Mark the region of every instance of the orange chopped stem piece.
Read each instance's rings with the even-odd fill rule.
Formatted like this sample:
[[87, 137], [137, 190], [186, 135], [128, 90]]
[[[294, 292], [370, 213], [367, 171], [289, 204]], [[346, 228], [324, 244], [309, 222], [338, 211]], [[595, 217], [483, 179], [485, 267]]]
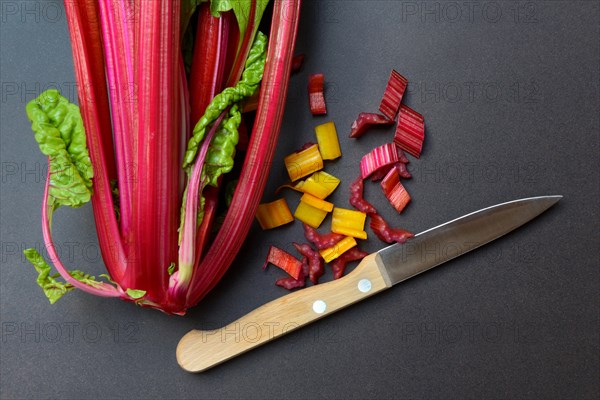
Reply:
[[322, 169], [323, 167], [323, 159], [319, 151], [317, 144], [314, 144], [302, 150], [291, 154], [284, 158], [284, 163], [290, 178], [292, 182]]
[[285, 199], [281, 198], [273, 202], [260, 204], [257, 209], [256, 218], [263, 230], [272, 229], [283, 225], [294, 221], [294, 219]]

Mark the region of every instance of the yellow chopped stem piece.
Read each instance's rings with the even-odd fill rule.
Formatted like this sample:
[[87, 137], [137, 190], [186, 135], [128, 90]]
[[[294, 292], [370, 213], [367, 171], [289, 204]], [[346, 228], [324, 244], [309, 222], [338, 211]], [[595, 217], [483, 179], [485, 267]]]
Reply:
[[320, 199], [324, 199], [330, 195], [337, 188], [340, 183], [340, 180], [334, 176], [327, 173], [323, 171], [318, 171], [305, 180], [299, 189], [300, 190], [305, 193], [308, 193]]
[[367, 239], [367, 232], [363, 230], [357, 230], [341, 226], [338, 226], [334, 232], [340, 234], [360, 239]]
[[303, 177], [318, 171], [323, 168], [323, 159], [319, 150], [318, 145], [315, 144], [302, 151], [293, 153], [284, 158], [284, 163], [291, 181], [295, 181]]
[[294, 214], [295, 218], [316, 229], [321, 225], [327, 214], [327, 211], [321, 210], [301, 200]]
[[353, 247], [357, 245], [357, 243], [354, 237], [346, 237], [335, 245], [331, 247], [321, 250], [320, 253], [326, 263], [328, 263], [332, 261], [340, 256], [345, 252]]
[[334, 204], [323, 200], [309, 194], [305, 193], [301, 198], [301, 202], [303, 202], [312, 206], [320, 210], [327, 211], [325, 212], [330, 212], [334, 209]]
[[336, 207], [333, 211], [332, 224], [332, 232], [355, 237], [363, 239], [366, 238], [366, 232], [364, 232], [364, 226], [366, 218], [366, 213], [363, 212], [346, 209]]
[[338, 138], [336, 128], [334, 122], [329, 122], [324, 124], [316, 126], [315, 131], [317, 140], [322, 157], [325, 160], [331, 160], [341, 157], [341, 151]]
[[293, 222], [294, 219], [288, 206], [286, 200], [283, 198], [270, 203], [264, 203], [259, 205], [256, 213], [256, 217], [262, 229], [265, 230], [275, 228], [288, 223]]

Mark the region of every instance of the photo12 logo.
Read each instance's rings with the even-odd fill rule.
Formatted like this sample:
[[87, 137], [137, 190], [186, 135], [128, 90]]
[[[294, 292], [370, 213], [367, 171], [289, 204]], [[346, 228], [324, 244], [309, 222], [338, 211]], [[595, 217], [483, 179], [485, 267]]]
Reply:
[[134, 322], [120, 322], [107, 325], [92, 321], [88, 322], [65, 321], [59, 322], [48, 321], [44, 322], [38, 321], [3, 321], [0, 330], [2, 343], [62, 343], [71, 344], [81, 342], [91, 344], [103, 342], [122, 343], [132, 344], [141, 342], [139, 335], [140, 329], [139, 323]]
[[539, 22], [539, 15], [538, 4], [533, 2], [505, 1], [402, 1], [400, 8], [400, 19], [402, 23], [418, 22], [423, 23], [488, 23], [495, 24], [505, 21], [516, 24], [531, 24]]
[[3, 81], [0, 85], [0, 101], [2, 104], [11, 103], [17, 103], [24, 104], [38, 97], [47, 90], [58, 90], [62, 96], [68, 99], [69, 101], [74, 102], [78, 99], [78, 90], [76, 82], [47, 82]]
[[415, 165], [409, 164], [408, 169], [415, 181], [423, 183], [467, 183], [500, 184], [504, 183], [521, 184], [532, 184], [540, 181], [540, 174], [542, 167], [535, 162], [531, 161], [527, 162], [507, 164], [494, 161], [484, 162], [423, 162]]
[[[65, 241], [61, 242], [55, 241], [53, 245], [56, 252], [61, 261], [71, 263], [81, 262], [81, 260], [86, 263], [94, 263], [102, 261], [101, 252], [97, 242], [92, 241], [88, 242], [72, 241]], [[24, 250], [31, 248], [35, 249], [47, 262], [53, 263], [57, 261], [48, 254], [45, 243], [41, 242], [34, 243], [28, 242], [2, 241], [0, 244], [0, 259], [2, 263], [14, 264], [19, 263], [27, 264], [29, 263], [24, 254]]]
[[28, 0], [17, 0], [13, 1], [7, 0], [2, 0], [0, 3], [0, 22], [5, 23], [14, 22], [23, 24], [30, 23], [57, 23], [65, 21], [65, 10], [62, 1], [56, 1], [40, 0], [36, 1]]
[[[48, 24], [59, 23], [66, 23], [68, 16], [80, 11], [84, 8], [88, 10], [87, 16], [90, 24], [99, 24], [101, 16], [96, 10], [88, 7], [96, 7], [97, 2], [84, 2], [80, 0], [0, 0], [0, 22], [5, 23], [30, 24], [37, 24], [44, 23]], [[119, 9], [120, 15], [127, 21], [133, 23], [140, 19], [140, 7], [136, 2], [123, 0], [119, 0], [114, 3], [121, 5]]]
[[[302, 324], [292, 321], [285, 322], [275, 321], [269, 321], [259, 322], [249, 321], [244, 323], [236, 322], [224, 327], [215, 328], [210, 324], [205, 324], [200, 331], [202, 343], [218, 342], [225, 343], [262, 343], [296, 330]], [[330, 343], [336, 343], [344, 340], [337, 327], [333, 326], [326, 326], [320, 327], [316, 326], [311, 329], [300, 329], [288, 340]]]
[[542, 340], [542, 328], [534, 324], [501, 321], [493, 322], [466, 321], [462, 322], [452, 321], [406, 321], [401, 323], [400, 330], [400, 338], [402, 342], [423, 345], [447, 345], [461, 343], [467, 343], [471, 344], [484, 343], [496, 344], [501, 343], [512, 343], [516, 344], [537, 343]]
[[487, 104], [505, 103], [516, 104], [532, 104], [539, 103], [543, 100], [540, 85], [533, 79], [524, 82], [516, 81], [511, 82], [491, 81], [466, 81], [462, 82], [456, 81], [443, 82], [437, 81], [418, 81], [411, 83], [406, 91], [423, 104], [428, 103], [440, 104], [438, 103]]

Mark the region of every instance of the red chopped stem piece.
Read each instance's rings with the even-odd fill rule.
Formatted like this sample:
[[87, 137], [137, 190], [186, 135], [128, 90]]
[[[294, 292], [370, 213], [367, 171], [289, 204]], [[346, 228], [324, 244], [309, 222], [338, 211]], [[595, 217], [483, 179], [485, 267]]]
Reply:
[[301, 261], [302, 263], [302, 269], [300, 277], [297, 279], [291, 278], [293, 277], [282, 278], [276, 281], [275, 284], [288, 290], [299, 288], [303, 288], [305, 285], [305, 279], [309, 272], [309, 266], [307, 258], [303, 257]]
[[303, 288], [305, 285], [305, 279], [296, 279], [289, 277], [287, 278], [282, 278], [276, 281], [275, 284], [288, 290], [290, 290], [298, 288]]
[[274, 265], [280, 268], [289, 274], [293, 279], [299, 279], [302, 273], [302, 262], [290, 254], [285, 251], [274, 246], [270, 246], [269, 252], [266, 259], [263, 269], [265, 269], [269, 263]]
[[356, 247], [354, 247], [349, 250], [345, 252], [331, 263], [334, 279], [338, 279], [342, 277], [349, 262], [360, 260], [367, 256], [369, 254]]
[[394, 165], [390, 165], [383, 168], [381, 168], [373, 173], [370, 178], [372, 182], [378, 181], [384, 178], [391, 169], [398, 164], [392, 164]]
[[391, 228], [387, 222], [385, 221], [383, 217], [376, 213], [373, 214], [369, 214], [370, 218], [370, 226], [373, 231], [379, 239], [389, 244], [396, 242], [399, 243], [404, 243], [409, 238], [415, 235], [403, 229]]
[[399, 214], [401, 213], [411, 199], [410, 196], [400, 181], [400, 176], [397, 168], [392, 168], [382, 181], [381, 184], [382, 189], [386, 197]]
[[408, 84], [408, 80], [396, 71], [392, 69], [379, 109], [389, 120], [394, 120], [398, 112], [405, 91]]
[[304, 234], [306, 239], [315, 245], [318, 250], [321, 250], [332, 247], [344, 238], [345, 236], [337, 233], [319, 234], [315, 229], [304, 223], [303, 222]]
[[310, 245], [306, 244], [300, 245], [294, 242], [293, 245], [299, 253], [308, 259], [309, 272], [309, 276], [310, 280], [313, 284], [318, 284], [318, 280], [324, 273], [324, 261], [319, 252], [313, 250]]
[[385, 116], [380, 114], [372, 113], [367, 113], [362, 112], [358, 116], [356, 120], [352, 123], [351, 130], [349, 137], [352, 138], [358, 138], [362, 136], [371, 126], [376, 125], [390, 125], [394, 123], [393, 119], [389, 119]]
[[400, 163], [404, 163], [405, 164], [409, 163], [409, 159], [406, 156], [403, 150], [399, 148], [397, 148], [398, 154], [398, 158]]
[[390, 170], [397, 164], [392, 164], [394, 165], [389, 165], [385, 168], [381, 168], [374, 172], [371, 176], [371, 182], [376, 182], [382, 180], [384, 176], [386, 176]]
[[398, 119], [398, 123], [395, 134], [394, 141], [398, 147], [404, 150], [419, 159], [421, 153], [424, 139], [425, 127], [424, 119], [422, 115], [406, 106], [402, 105], [400, 109], [400, 114]]
[[361, 175], [363, 179], [365, 179], [378, 170], [386, 167], [397, 162], [398, 162], [398, 153], [394, 143], [388, 143], [374, 149], [362, 158], [360, 164]]
[[309, 91], [309, 102], [311, 113], [314, 115], [323, 115], [327, 113], [325, 100], [324, 95], [324, 74], [314, 74], [309, 77], [308, 93]]
[[402, 178], [408, 179], [412, 178], [412, 176], [405, 165], [410, 162], [409, 161], [405, 154], [403, 150], [396, 146], [398, 154], [398, 162], [392, 166], [387, 166], [376, 171], [371, 175], [371, 181], [377, 181], [383, 179], [393, 167], [397, 168]]
[[412, 178], [412, 176], [410, 172], [408, 170], [405, 163], [397, 163], [395, 166], [401, 178], [408, 179]]
[[302, 66], [304, 59], [304, 54], [301, 54], [294, 56], [292, 60], [292, 73], [298, 72]]
[[383, 192], [387, 195], [399, 182], [400, 184], [399, 175], [396, 169], [392, 167], [383, 179], [381, 183], [381, 185]]
[[406, 163], [400, 161], [395, 164], [385, 168], [383, 168], [375, 172], [371, 176], [371, 181], [378, 181], [382, 179], [389, 173], [391, 169], [397, 169], [399, 174], [401, 178], [409, 179], [413, 177], [407, 169]]
[[309, 275], [309, 274], [310, 269], [308, 259], [307, 257], [303, 257], [301, 261], [302, 261], [302, 271], [301, 278], [299, 279], [304, 279], [305, 277]]
[[352, 206], [358, 210], [367, 213], [375, 213], [376, 211], [374, 206], [364, 199], [363, 194], [364, 185], [363, 180], [360, 175], [350, 186], [350, 197], [349, 201]]

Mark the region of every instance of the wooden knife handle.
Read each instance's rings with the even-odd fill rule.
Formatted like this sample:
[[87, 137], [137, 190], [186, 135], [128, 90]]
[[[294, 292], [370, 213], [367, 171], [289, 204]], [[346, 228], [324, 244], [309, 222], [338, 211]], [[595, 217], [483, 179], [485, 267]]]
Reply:
[[209, 331], [192, 330], [181, 339], [177, 347], [176, 355], [178, 362], [183, 369], [190, 372], [201, 372], [285, 334], [390, 287], [391, 283], [384, 269], [379, 255], [375, 253], [364, 258], [360, 264], [348, 275], [340, 279], [302, 289], [272, 301], [256, 309], [239, 319], [220, 329]]

